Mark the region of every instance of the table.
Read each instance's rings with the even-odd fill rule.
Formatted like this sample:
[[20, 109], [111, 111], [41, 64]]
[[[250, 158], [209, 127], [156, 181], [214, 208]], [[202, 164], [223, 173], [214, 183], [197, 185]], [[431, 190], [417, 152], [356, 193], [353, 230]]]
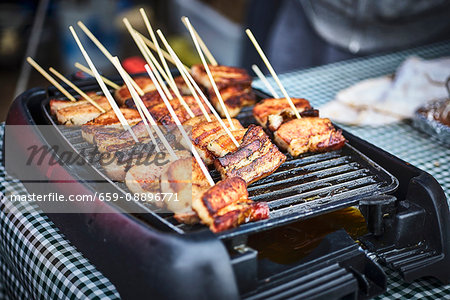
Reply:
[[[2, 197], [0, 201], [0, 299], [7, 298], [34, 299], [41, 298], [65, 298], [116, 299], [121, 297], [113, 284], [71, 245], [42, 211], [35, 204], [24, 207], [14, 207]], [[337, 91], [363, 79], [393, 73], [398, 65], [409, 55], [418, 55], [424, 58], [431, 58], [450, 55], [450, 41], [399, 52], [341, 62], [315, 68], [282, 74], [280, 77], [290, 95], [309, 99], [315, 108], [331, 100]], [[450, 197], [450, 149], [442, 146], [424, 134], [412, 128], [408, 122], [398, 124], [376, 127], [342, 126], [343, 128], [426, 171], [433, 175], [443, 187], [449, 201]], [[404, 283], [398, 273], [385, 269], [388, 276], [388, 288], [386, 293], [376, 299], [404, 298], [413, 299], [424, 299], [450, 298], [450, 285], [441, 285], [437, 280], [430, 278], [417, 280], [410, 284]], [[19, 193], [27, 193], [21, 183], [5, 174], [4, 168], [0, 166], [0, 190], [2, 194]], [[264, 90], [263, 84], [257, 81], [253, 85]], [[0, 137], [3, 137], [3, 124], [0, 128]]]

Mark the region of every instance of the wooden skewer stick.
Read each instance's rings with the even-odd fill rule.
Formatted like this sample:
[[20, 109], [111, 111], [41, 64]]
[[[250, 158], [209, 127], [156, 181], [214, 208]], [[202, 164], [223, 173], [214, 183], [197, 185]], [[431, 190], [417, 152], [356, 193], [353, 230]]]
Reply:
[[140, 114], [142, 110], [146, 116], [141, 116], [146, 126], [153, 143], [154, 143], [157, 151], [160, 151], [159, 147], [147, 123], [146, 118], [148, 118], [160, 140], [168, 151], [172, 161], [177, 160], [178, 157], [172, 148], [162, 132], [159, 127], [156, 123], [146, 107], [137, 93], [129, 81], [125, 76], [126, 72], [125, 71], [120, 64], [120, 63], [117, 57], [116, 62], [125, 81], [131, 92], [131, 95], [134, 101], [136, 106], [140, 112]]
[[81, 90], [74, 84], [60, 73], [53, 68], [51, 66], [49, 69], [52, 73], [69, 86], [95, 107], [102, 113], [104, 113], [106, 112], [101, 106], [97, 104], [95, 100], [94, 100], [88, 95]]
[[89, 56], [85, 50], [79, 39], [77, 34], [71, 25], [69, 28], [73, 36], [85, 59], [93, 73], [105, 96], [108, 100], [112, 108], [119, 120], [124, 129], [129, 131], [130, 134], [133, 138], [136, 143], [140, 142], [139, 141], [123, 115], [113, 97], [104, 83]]
[[[145, 44], [151, 48], [152, 50], [157, 51], [157, 49], [153, 42], [140, 33], [137, 34], [144, 40]], [[166, 59], [174, 65], [176, 65], [175, 60], [174, 62], [172, 58], [165, 50], [164, 52], [161, 48], [163, 54]], [[189, 70], [191, 69], [185, 65], [183, 66]]]
[[[171, 86], [181, 104], [182, 104], [184, 108], [188, 113], [191, 118], [195, 117], [195, 115], [187, 104], [184, 99], [181, 95], [178, 89], [175, 84], [175, 86]], [[143, 41], [138, 35], [133, 33], [137, 40], [137, 43], [139, 47], [143, 49], [145, 53], [149, 54], [150, 52]], [[159, 72], [155, 72], [155, 76], [159, 81], [160, 86], [164, 87], [165, 85], [158, 73]], [[154, 70], [155, 68], [154, 64], [150, 61], [149, 60], [149, 64]], [[155, 62], [157, 63], [156, 59]], [[164, 72], [163, 69], [162, 72]]]
[[[131, 94], [137, 108], [142, 110], [145, 116], [153, 127], [156, 133], [163, 144], [169, 153], [173, 161], [174, 160], [178, 159], [178, 157], [172, 148], [167, 140], [156, 122], [145, 105], [142, 100], [134, 89], [133, 87], [131, 93]], [[119, 61], [117, 60], [119, 63], [119, 68], [121, 68], [123, 72], [121, 73], [126, 74], [121, 66]], [[155, 140], [156, 149], [159, 151], [159, 147], [157, 145]], [[145, 120], [145, 118], [142, 119]]]
[[153, 43], [155, 47], [161, 62], [164, 67], [165, 71], [167, 75], [170, 79], [165, 79], [170, 82], [171, 80], [172, 84], [176, 85], [167, 63], [165, 59], [162, 51], [159, 45], [151, 25], [146, 13], [144, 9], [140, 7], [140, 12], [148, 31]]
[[266, 65], [269, 71], [282, 92], [284, 96], [288, 101], [291, 107], [295, 113], [296, 117], [300, 119], [301, 117], [296, 107], [287, 93], [287, 92], [278, 77], [263, 51], [258, 43], [250, 30], [251, 29], [246, 29], [246, 33], [252, 42], [256, 49], [259, 54]]
[[153, 144], [155, 145], [155, 149], [159, 152], [160, 150], [155, 138], [151, 130], [140, 106], [135, 96], [139, 97], [137, 93], [132, 85], [128, 79], [126, 75], [126, 73], [116, 55], [113, 60], [113, 64], [119, 73], [130, 92], [130, 94], [133, 100], [134, 101], [139, 114], [146, 128], [148, 134], [151, 139]]
[[252, 68], [255, 73], [272, 95], [275, 98], [280, 98], [279, 96], [274, 89], [262, 72], [257, 65], [253, 64], [252, 67]]
[[232, 130], [235, 130], [235, 127], [233, 123], [220, 93], [215, 82], [211, 72], [206, 62], [205, 58], [194, 33], [192, 27], [188, 18], [185, 18], [186, 23], [198, 53], [201, 59], [205, 69], [207, 73], [212, 86], [223, 110], [229, 123]]
[[[77, 62], [74, 65], [75, 67], [84, 72], [94, 77], [94, 73], [88, 68], [81, 64]], [[100, 77], [105, 83], [111, 87], [116, 90], [120, 88], [121, 87], [110, 80], [104, 77], [105, 76], [100, 76]]]
[[[169, 80], [169, 84], [170, 84], [172, 89], [175, 93], [177, 97], [186, 109], [192, 118], [193, 117], [196, 116], [192, 113], [192, 116], [189, 112], [192, 112], [189, 107], [185, 102], [181, 94], [176, 85], [175, 81], [170, 82]], [[208, 121], [210, 121], [211, 120], [203, 104], [196, 94], [194, 93], [193, 95], [202, 112]], [[140, 36], [137, 36], [140, 41], [142, 45], [142, 47], [146, 48], [144, 42]], [[158, 75], [157, 73], [154, 75]], [[147, 49], [149, 52], [148, 48]]]
[[[192, 25], [191, 23], [191, 25], [192, 29], [197, 39], [202, 50], [208, 59], [211, 65], [216, 66], [218, 65], [217, 61], [215, 59], [212, 54], [209, 50], [204, 42], [201, 38], [198, 33]], [[189, 19], [185, 16], [183, 16], [182, 15], [181, 20], [187, 29], [189, 30], [186, 19]]]
[[[110, 53], [101, 43], [92, 33], [81, 21], [76, 22], [78, 25], [83, 31], [91, 40], [101, 51], [108, 59], [112, 64], [112, 56]], [[134, 87], [138, 92], [142, 97], [144, 94], [144, 92], [131, 77], [127, 72], [127, 76], [133, 84]]]
[[76, 102], [76, 99], [65, 89], [49, 74], [41, 67], [30, 57], [27, 57], [27, 62], [32, 66], [52, 84], [63, 94], [72, 102]]
[[225, 124], [213, 106], [209, 101], [191, 75], [187, 69], [183, 67], [182, 63], [166, 40], [164, 36], [159, 29], [157, 32], [164, 44], [166, 48], [169, 52], [175, 62], [177, 62], [177, 67], [182, 75], [184, 75], [183, 78], [189, 86], [188, 81], [187, 83], [186, 78], [188, 79], [190, 84], [196, 89], [198, 95], [200, 95], [210, 110], [214, 115], [231, 139], [236, 146], [239, 147], [239, 144], [229, 129]]
[[[154, 62], [152, 62], [150, 57], [149, 56], [149, 50], [148, 52], [139, 44], [135, 34], [134, 35], [134, 30], [131, 25], [127, 18], [123, 18], [123, 22], [125, 25], [128, 31], [137, 45], [147, 63], [151, 65]], [[161, 86], [169, 99], [170, 100], [174, 99], [173, 98], [170, 92], [166, 86], [165, 84]], [[159, 74], [160, 73], [156, 74], [157, 78], [160, 79]], [[163, 70], [162, 76], [163, 75], [165, 75]], [[169, 79], [165, 77], [166, 81]], [[150, 56], [154, 56], [151, 54], [150, 52]], [[163, 69], [160, 66], [161, 70]]]
[[158, 82], [153, 73], [153, 71], [157, 70], [151, 70], [148, 65], [145, 65], [145, 69], [146, 69], [149, 75], [155, 83], [155, 85], [170, 113], [173, 119], [174, 120], [187, 144], [190, 145], [190, 149], [206, 178], [211, 186], [214, 186], [215, 184], [206, 166], [200, 157], [197, 151], [193, 145], [189, 137], [178, 118], [172, 107], [170, 103], [161, 89]]

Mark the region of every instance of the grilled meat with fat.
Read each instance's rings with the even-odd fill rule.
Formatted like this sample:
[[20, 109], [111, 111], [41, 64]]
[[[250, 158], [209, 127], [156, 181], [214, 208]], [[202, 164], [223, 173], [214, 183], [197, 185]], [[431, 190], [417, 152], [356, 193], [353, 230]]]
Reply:
[[[295, 114], [286, 98], [281, 98], [277, 99], [273, 98], [269, 98], [261, 101], [254, 106], [253, 110], [253, 114], [258, 123], [265, 128], [269, 128], [270, 130], [275, 131], [282, 123], [294, 118], [295, 118]], [[298, 111], [300, 115], [305, 117], [309, 116], [316, 117], [318, 116], [318, 111], [312, 108], [308, 100], [300, 98], [291, 98]]]
[[248, 193], [245, 180], [238, 177], [232, 177], [219, 182], [205, 192], [199, 197], [193, 198], [192, 206], [203, 224], [207, 224], [212, 232], [219, 232], [236, 227], [241, 224], [253, 221], [255, 221], [269, 218], [269, 209], [267, 203], [263, 202], [254, 202], [248, 198]]
[[[211, 122], [204, 121], [197, 124], [192, 127], [191, 132], [191, 140], [193, 144], [199, 153], [202, 159], [207, 165], [211, 165], [214, 161], [214, 157], [212, 153], [207, 149], [208, 144], [213, 140], [223, 134], [227, 134], [218, 120], [214, 118]], [[231, 119], [236, 129], [239, 130], [245, 129], [243, 127], [237, 119]], [[181, 144], [188, 149], [190, 148], [183, 139], [180, 140]], [[225, 125], [229, 128], [229, 124], [227, 120], [224, 120]]]
[[[75, 102], [71, 102], [70, 104], [56, 110], [55, 114], [57, 119], [60, 124], [67, 125], [81, 125], [94, 119], [101, 115], [101, 111], [91, 104], [86, 100], [82, 100]], [[104, 96], [98, 96], [93, 99], [106, 111], [110, 111], [111, 107], [108, 101]], [[54, 108], [59, 105], [54, 104], [53, 107]]]
[[[49, 106], [51, 114], [54, 115], [56, 114], [57, 110], [67, 107], [71, 106], [75, 106], [83, 104], [89, 103], [88, 101], [83, 99], [80, 96], [75, 102], [67, 100], [57, 99], [51, 99], [49, 102]], [[94, 92], [86, 92], [86, 94], [95, 100], [96, 98], [101, 97], [103, 97]]]
[[164, 202], [164, 207], [174, 213], [174, 217], [178, 222], [188, 224], [194, 224], [200, 222], [196, 214], [192, 209], [192, 205], [193, 199], [198, 198], [210, 187], [208, 182], [196, 160], [192, 157], [185, 157], [168, 164], [162, 169], [160, 180], [161, 192], [171, 195], [176, 195], [178, 201], [169, 200]]
[[[215, 157], [222, 157], [229, 153], [237, 150], [236, 146], [228, 134], [224, 131], [223, 133], [219, 133], [215, 138], [208, 143], [207, 148], [213, 155]], [[238, 143], [240, 144], [244, 136], [248, 129], [241, 129], [237, 130], [230, 131]]]
[[[244, 69], [226, 66], [208, 66], [226, 107], [231, 117], [235, 116], [239, 113], [243, 106], [253, 105], [255, 102], [255, 98], [251, 87], [252, 79]], [[203, 65], [194, 65], [191, 69], [192, 76], [196, 81], [200, 83], [208, 95], [210, 100], [222, 117], [225, 116], [223, 109], [216, 95]]]
[[[238, 115], [242, 108], [242, 107], [252, 105], [255, 103], [255, 96], [252, 90], [251, 86], [245, 87], [238, 85], [230, 85], [220, 89], [220, 93], [223, 100], [226, 108], [231, 117], [234, 117]], [[208, 91], [209, 98], [211, 102], [214, 106], [219, 114], [223, 117], [227, 116], [226, 115], [218, 99], [214, 90], [210, 89]]]
[[250, 125], [242, 140], [241, 144], [237, 150], [229, 153], [222, 157], [215, 160], [214, 164], [216, 168], [220, 173], [223, 179], [233, 177], [240, 177], [245, 180], [248, 185], [273, 173], [286, 159], [286, 156], [278, 150], [264, 131], [262, 127], [254, 125]]
[[[232, 85], [238, 85], [243, 88], [250, 87], [252, 82], [252, 77], [243, 69], [235, 67], [225, 66], [220, 65], [216, 66], [208, 65], [211, 72], [213, 78], [219, 90], [225, 87]], [[200, 65], [193, 65], [191, 68], [191, 74], [195, 81], [199, 83], [208, 90], [213, 88], [203, 65], [199, 64]]]
[[[118, 125], [122, 125], [121, 124], [113, 110], [110, 110], [105, 113], [100, 115], [94, 119], [86, 123], [81, 126], [82, 135], [85, 140], [90, 143], [94, 143], [94, 136], [95, 132], [99, 131], [105, 131], [105, 127]], [[130, 126], [131, 126], [141, 121], [140, 115], [137, 110], [133, 109], [125, 108], [119, 108], [125, 118], [128, 122]]]
[[346, 141], [341, 130], [336, 130], [329, 119], [325, 118], [311, 117], [304, 117], [300, 119], [294, 119], [281, 125], [278, 130], [274, 132], [274, 139], [278, 146], [285, 150], [288, 150], [292, 156], [297, 156], [303, 153], [310, 152], [322, 152], [340, 149], [343, 147]]
[[[133, 78], [136, 83], [144, 92], [145, 93], [157, 90], [152, 81], [149, 77], [136, 77], [134, 78]], [[120, 106], [124, 105], [126, 100], [131, 98], [131, 95], [126, 84], [125, 84], [115, 91], [114, 96], [117, 102]]]

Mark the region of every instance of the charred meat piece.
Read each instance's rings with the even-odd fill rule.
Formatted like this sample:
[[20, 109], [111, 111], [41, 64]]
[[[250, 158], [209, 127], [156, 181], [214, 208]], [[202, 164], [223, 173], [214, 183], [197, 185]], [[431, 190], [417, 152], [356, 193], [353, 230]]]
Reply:
[[[49, 103], [50, 111], [52, 115], [55, 115], [58, 110], [66, 107], [73, 106], [89, 103], [88, 101], [80, 98], [80, 99], [75, 102], [74, 102], [67, 100], [55, 99], [51, 99]], [[96, 98], [103, 97], [94, 92], [86, 92], [86, 94], [95, 100]]]
[[294, 119], [281, 125], [278, 130], [274, 132], [274, 139], [278, 146], [287, 151], [293, 156], [297, 156], [303, 153], [310, 152], [322, 152], [340, 149], [343, 147], [346, 141], [341, 130], [336, 130], [329, 119], [325, 118], [311, 117], [304, 117], [300, 119]]
[[[94, 142], [98, 148], [99, 152], [113, 152], [129, 148], [135, 145], [134, 139], [128, 131], [124, 131], [121, 125], [114, 125], [115, 131], [111, 130], [100, 130], [95, 131], [94, 136]], [[147, 129], [143, 121], [141, 121], [132, 127], [132, 129], [138, 139], [140, 143], [152, 143], [152, 140], [148, 133]], [[176, 136], [170, 133], [164, 135], [165, 137], [172, 147], [177, 143]], [[149, 124], [150, 129], [158, 143], [158, 144], [161, 149], [166, 149], [161, 143], [153, 127]]]
[[[147, 108], [163, 103], [163, 101], [158, 91], [152, 91], [145, 93], [141, 98], [144, 104]], [[136, 106], [134, 101], [132, 98], [128, 98], [130, 99], [125, 100], [125, 105], [126, 107], [136, 109]]]
[[[160, 123], [165, 127], [167, 131], [173, 130], [175, 126], [175, 122], [172, 117], [164, 103], [159, 104], [149, 108], [149, 110], [156, 122]], [[170, 103], [174, 111], [181, 123], [183, 123], [191, 118], [179, 99], [173, 99]], [[196, 117], [202, 115], [202, 111], [200, 107], [194, 97], [190, 96], [182, 97], [186, 103]], [[202, 100], [202, 102], [208, 113], [210, 112], [206, 105]]]
[[178, 201], [169, 200], [164, 202], [164, 207], [173, 212], [175, 219], [181, 223], [190, 224], [194, 224], [200, 222], [196, 214], [192, 209], [192, 205], [193, 199], [199, 198], [210, 186], [200, 167], [193, 157], [185, 157], [170, 163], [163, 168], [161, 175], [161, 192], [176, 195]]
[[269, 209], [267, 203], [263, 202], [254, 202], [248, 198], [248, 193], [245, 180], [238, 177], [233, 177], [221, 181], [203, 193], [201, 197], [193, 198], [192, 206], [203, 224], [207, 224], [212, 232], [219, 232], [236, 227], [244, 223], [265, 219], [269, 218]]
[[[126, 174], [124, 178], [127, 186], [130, 191], [137, 194], [156, 193], [161, 192], [160, 185], [160, 179], [162, 171], [171, 163], [169, 154], [162, 155], [158, 153], [153, 155], [145, 161], [140, 160], [145, 163], [140, 163], [132, 165], [125, 170]], [[176, 151], [177, 155], [180, 159], [190, 157], [190, 153], [186, 151]], [[164, 202], [160, 201], [151, 202], [159, 207], [164, 207]], [[119, 166], [122, 168], [128, 164], [126, 163]], [[137, 159], [133, 157], [135, 163]]]
[[[213, 155], [215, 157], [222, 157], [229, 153], [237, 150], [236, 146], [228, 134], [224, 131], [223, 133], [219, 133], [216, 138], [212, 140], [208, 143], [207, 148]], [[237, 130], [230, 131], [236, 140], [240, 144], [244, 136], [248, 129], [241, 129]]]
[[[245, 87], [238, 85], [231, 85], [220, 89], [220, 93], [225, 105], [225, 106], [231, 117], [237, 116], [243, 107], [255, 104], [255, 96], [250, 86], [249, 87]], [[221, 104], [217, 97], [215, 91], [209, 88], [208, 92], [209, 98], [219, 114], [224, 118], [226, 116]]]
[[[115, 126], [121, 124], [113, 110], [110, 110], [105, 113], [100, 115], [94, 119], [86, 123], [81, 126], [82, 135], [85, 140], [90, 143], [94, 143], [94, 136], [95, 132], [99, 131], [105, 131], [105, 127], [110, 127]], [[129, 124], [131, 126], [141, 121], [140, 115], [137, 110], [133, 109], [125, 108], [120, 108], [120, 110]]]
[[[211, 165], [214, 161], [214, 157], [212, 153], [207, 149], [208, 144], [217, 137], [222, 135], [226, 133], [219, 121], [214, 118], [211, 122], [202, 122], [192, 127], [191, 132], [191, 140], [193, 144], [199, 153], [202, 159], [207, 165]], [[237, 119], [231, 119], [236, 129], [240, 130], [244, 129], [243, 127]], [[182, 138], [181, 144], [188, 149], [189, 145], [188, 146]], [[227, 120], [224, 120], [225, 125], [229, 128], [229, 124]]]
[[[261, 101], [254, 106], [253, 110], [253, 114], [258, 123], [265, 128], [268, 128], [274, 131], [284, 122], [296, 117], [295, 114], [286, 98], [281, 98], [277, 99], [273, 98], [269, 98]], [[312, 108], [308, 100], [300, 98], [291, 98], [293, 102], [301, 116], [307, 116], [318, 117], [318, 111]]]
[[[136, 83], [144, 92], [145, 93], [150, 92], [156, 90], [156, 88], [153, 83], [151, 79], [148, 77], [136, 77], [134, 78], [133, 78]], [[114, 96], [117, 102], [120, 106], [124, 105], [126, 100], [131, 98], [131, 95], [126, 84], [125, 84], [115, 91]]]
[[242, 142], [237, 150], [215, 160], [214, 164], [216, 168], [220, 173], [223, 179], [233, 177], [240, 177], [245, 180], [248, 185], [273, 173], [286, 159], [286, 156], [278, 150], [264, 131], [262, 127], [254, 125], [250, 125], [242, 140]]
[[[255, 98], [251, 87], [252, 79], [244, 69], [226, 66], [209, 66], [212, 75], [226, 107], [231, 117], [235, 116], [239, 113], [243, 106], [253, 105], [255, 102]], [[201, 84], [211, 100], [211, 101], [221, 116], [225, 116], [224, 111], [214, 91], [203, 65], [194, 65], [191, 69], [191, 73], [195, 80]]]
[[[252, 77], [243, 69], [235, 67], [225, 66], [216, 66], [208, 65], [214, 80], [219, 90], [220, 90], [231, 85], [236, 85], [240, 86], [244, 89], [251, 86], [252, 81]], [[191, 68], [191, 73], [195, 81], [199, 83], [208, 90], [212, 89], [211, 83], [203, 65], [193, 65]]]
[[[68, 105], [59, 109], [55, 113], [56, 117], [59, 123], [65, 125], [81, 125], [94, 119], [102, 114], [101, 111], [84, 99], [76, 102], [72, 102]], [[110, 104], [106, 98], [102, 96], [98, 96], [93, 99], [106, 111], [111, 110]], [[58, 105], [54, 103], [53, 105], [53, 109]]]

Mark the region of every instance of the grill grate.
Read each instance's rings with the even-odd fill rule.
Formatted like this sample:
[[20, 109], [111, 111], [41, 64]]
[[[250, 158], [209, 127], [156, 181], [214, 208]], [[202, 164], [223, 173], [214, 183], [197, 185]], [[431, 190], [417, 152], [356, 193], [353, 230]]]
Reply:
[[[368, 196], [393, 192], [398, 186], [398, 180], [353, 147], [347, 143], [341, 150], [323, 153], [305, 154], [295, 158], [289, 156], [285, 163], [274, 173], [252, 184], [248, 188], [250, 198], [255, 201], [267, 201], [270, 209], [270, 219], [242, 225], [238, 228], [218, 234], [222, 238], [230, 238], [279, 226], [303, 218], [333, 210], [354, 205], [363, 198]], [[186, 233], [206, 229], [203, 225], [197, 225], [193, 226], [180, 224], [174, 219], [172, 214], [152, 209], [155, 216], [170, 229], [180, 233]], [[94, 146], [84, 141], [79, 128], [62, 127], [58, 126], [58, 130], [76, 151], [83, 149], [91, 150]], [[245, 108], [238, 118], [245, 127], [254, 122], [250, 108]], [[48, 102], [43, 102], [43, 110], [50, 124], [57, 125], [49, 113]], [[123, 193], [127, 191], [126, 185], [122, 183], [114, 183]], [[220, 178], [219, 173], [215, 169], [210, 173], [217, 182]], [[101, 171], [101, 164], [97, 163], [93, 167]]]

